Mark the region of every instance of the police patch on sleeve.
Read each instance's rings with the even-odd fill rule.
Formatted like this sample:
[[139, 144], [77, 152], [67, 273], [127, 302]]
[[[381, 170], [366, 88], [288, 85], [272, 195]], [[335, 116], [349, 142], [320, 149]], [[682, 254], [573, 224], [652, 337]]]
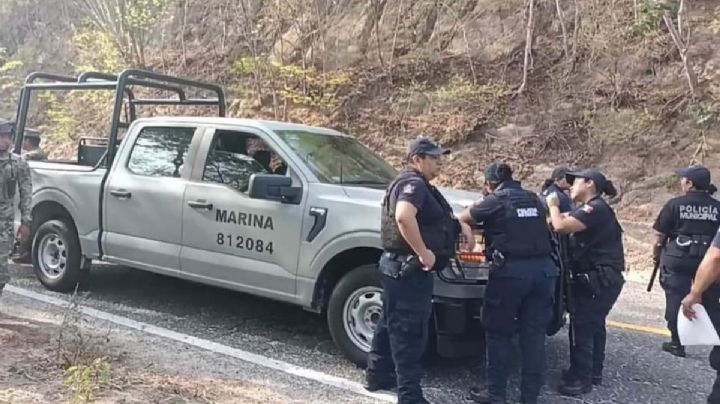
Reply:
[[411, 183], [406, 185], [405, 185], [402, 190], [403, 193], [406, 194], [413, 194], [415, 191], [415, 185]]
[[587, 205], [583, 205], [580, 209], [585, 212], [585, 213], [590, 214], [593, 212], [593, 207], [589, 205], [585, 204]]

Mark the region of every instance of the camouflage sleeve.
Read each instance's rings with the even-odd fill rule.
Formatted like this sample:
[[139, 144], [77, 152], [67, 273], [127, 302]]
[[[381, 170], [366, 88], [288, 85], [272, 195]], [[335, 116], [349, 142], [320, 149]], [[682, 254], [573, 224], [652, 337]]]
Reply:
[[24, 158], [18, 158], [18, 174], [19, 202], [19, 206], [21, 213], [21, 223], [30, 225], [32, 219], [31, 214], [32, 188], [31, 170], [27, 162]]

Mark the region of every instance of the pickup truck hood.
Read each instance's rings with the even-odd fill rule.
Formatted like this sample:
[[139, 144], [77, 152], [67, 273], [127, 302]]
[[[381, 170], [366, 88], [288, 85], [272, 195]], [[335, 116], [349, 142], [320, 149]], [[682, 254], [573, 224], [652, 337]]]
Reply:
[[[459, 213], [468, 206], [472, 204], [482, 195], [479, 191], [475, 192], [459, 190], [450, 188], [437, 187], [448, 201], [456, 214]], [[349, 198], [356, 201], [369, 201], [376, 202], [379, 207], [385, 192], [385, 189], [379, 189], [360, 187], [345, 186], [344, 189]]]

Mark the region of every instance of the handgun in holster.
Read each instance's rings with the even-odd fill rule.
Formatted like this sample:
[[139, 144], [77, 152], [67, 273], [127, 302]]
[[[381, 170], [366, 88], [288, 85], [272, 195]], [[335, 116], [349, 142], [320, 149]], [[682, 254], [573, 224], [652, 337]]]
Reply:
[[400, 268], [400, 278], [405, 276], [416, 271], [422, 271], [423, 265], [420, 260], [418, 256], [410, 254], [403, 261]]

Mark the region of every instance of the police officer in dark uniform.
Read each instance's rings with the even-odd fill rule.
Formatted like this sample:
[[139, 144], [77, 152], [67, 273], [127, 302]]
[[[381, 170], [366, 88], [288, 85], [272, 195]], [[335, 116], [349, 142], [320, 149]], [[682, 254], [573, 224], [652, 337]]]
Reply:
[[437, 176], [441, 167], [440, 159], [450, 151], [439, 146], [429, 138], [422, 137], [412, 141], [408, 148], [407, 155], [409, 164], [388, 187], [382, 204], [381, 227], [381, 240], [384, 251], [380, 258], [379, 267], [383, 289], [383, 313], [375, 331], [368, 359], [366, 378], [366, 389], [373, 391], [397, 386], [399, 404], [416, 404], [429, 402], [423, 397], [420, 383], [423, 373], [420, 361], [427, 344], [429, 319], [432, 307], [433, 277], [432, 271], [444, 268], [455, 251], [457, 241], [461, 232], [466, 241], [473, 240], [470, 227], [462, 224], [456, 219], [448, 202], [430, 182]]
[[[697, 271], [695, 280], [689, 293], [681, 302], [683, 313], [687, 318], [691, 320], [695, 318], [695, 312], [692, 305], [701, 304], [705, 308], [716, 330], [720, 330], [720, 284], [716, 283], [720, 280], [720, 229], [716, 234], [711, 246], [706, 253]], [[707, 404], [720, 404], [720, 346], [715, 346], [711, 351], [709, 357], [709, 362], [712, 368], [717, 372], [711, 393], [707, 400]]]
[[671, 341], [662, 344], [663, 350], [679, 357], [685, 357], [685, 349], [680, 343], [677, 331], [677, 316], [682, 298], [688, 294], [697, 269], [720, 225], [720, 202], [711, 196], [717, 190], [711, 183], [711, 176], [709, 170], [702, 166], [691, 166], [676, 171], [681, 178], [680, 183], [684, 195], [669, 200], [661, 210], [653, 226], [657, 237], [653, 252], [654, 262], [660, 262], [660, 283], [665, 291], [666, 299], [665, 319], [671, 334]]
[[549, 195], [556, 192], [560, 200], [560, 204], [559, 206], [561, 213], [569, 212], [572, 208], [572, 202], [566, 192], [570, 190], [570, 184], [567, 183], [566, 174], [571, 170], [564, 166], [559, 166], [554, 169], [551, 175], [551, 178], [545, 180], [541, 190], [541, 195], [546, 198]]
[[546, 220], [546, 208], [537, 194], [522, 188], [520, 182], [513, 180], [511, 167], [503, 163], [493, 163], [485, 170], [485, 186], [489, 194], [480, 203], [460, 213], [460, 220], [472, 226], [477, 225], [483, 228], [486, 239], [486, 255], [492, 262], [483, 310], [483, 324], [486, 331], [486, 389], [475, 387], [470, 390], [470, 399], [480, 403], [505, 403], [507, 378], [512, 365], [513, 339], [518, 333], [522, 358], [521, 402], [527, 404], [536, 403], [545, 378], [546, 366], [545, 344], [547, 327], [551, 319], [557, 270], [550, 256], [551, 248], [550, 233]]
[[574, 396], [589, 393], [594, 385], [601, 384], [605, 354], [606, 336], [606, 318], [619, 296], [625, 282], [621, 272], [625, 269], [625, 264], [621, 228], [612, 209], [600, 195], [604, 194], [613, 197], [618, 193], [610, 180], [597, 170], [586, 170], [566, 174], [571, 187], [571, 197], [579, 206], [566, 215], [559, 211], [559, 199], [555, 193], [547, 197], [552, 225], [555, 231], [562, 234], [570, 234], [569, 265], [572, 272], [573, 284], [571, 294], [573, 305], [574, 344], [571, 348], [570, 368], [564, 372], [559, 392], [564, 395]]

